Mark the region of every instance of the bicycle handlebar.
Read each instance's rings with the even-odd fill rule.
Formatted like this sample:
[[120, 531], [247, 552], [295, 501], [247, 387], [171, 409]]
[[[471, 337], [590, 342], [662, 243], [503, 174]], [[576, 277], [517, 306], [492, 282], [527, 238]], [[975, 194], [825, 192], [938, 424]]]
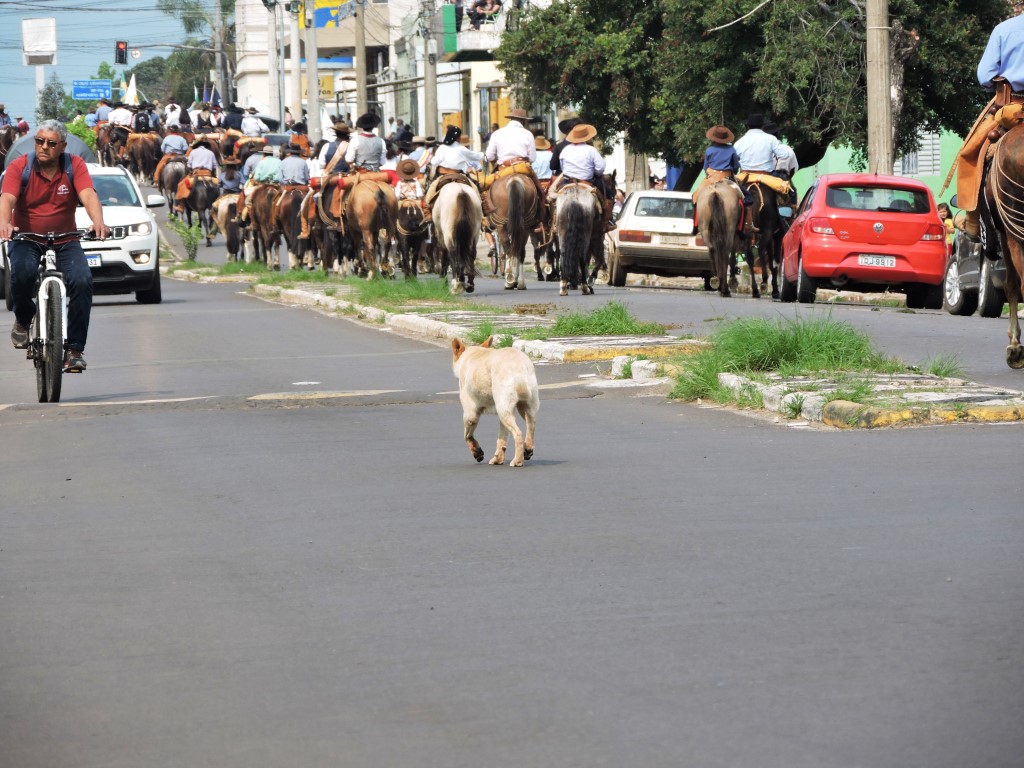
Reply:
[[90, 229], [78, 229], [73, 231], [61, 233], [56, 232], [40, 233], [21, 231], [15, 232], [10, 239], [13, 240], [26, 240], [40, 244], [37, 239], [45, 240], [47, 245], [52, 245], [57, 239], [61, 239], [75, 237], [86, 240], [97, 240], [95, 233]]

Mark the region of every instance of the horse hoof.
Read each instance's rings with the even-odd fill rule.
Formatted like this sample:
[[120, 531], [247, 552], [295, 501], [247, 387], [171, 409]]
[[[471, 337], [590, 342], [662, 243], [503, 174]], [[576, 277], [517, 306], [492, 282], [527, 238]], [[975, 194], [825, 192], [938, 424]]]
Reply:
[[526, 290], [527, 288], [525, 282], [521, 282], [515, 287], [519, 290]]
[[473, 293], [476, 287], [472, 284], [467, 284], [464, 289], [466, 293]]
[[561, 287], [559, 291], [559, 295], [562, 296], [568, 296], [568, 289], [564, 287]]
[[1008, 366], [1012, 369], [1019, 369], [1024, 368], [1024, 348], [1019, 345], [1009, 345], [1006, 350], [1006, 361]]

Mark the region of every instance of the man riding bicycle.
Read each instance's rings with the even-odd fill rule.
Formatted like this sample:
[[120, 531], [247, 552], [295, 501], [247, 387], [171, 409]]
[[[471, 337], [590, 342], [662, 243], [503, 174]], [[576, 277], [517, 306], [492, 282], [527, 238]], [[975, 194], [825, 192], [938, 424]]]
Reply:
[[[34, 152], [17, 158], [7, 167], [0, 193], [0, 239], [10, 240], [15, 230], [38, 233], [75, 231], [75, 209], [80, 201], [93, 223], [92, 230], [98, 239], [107, 239], [110, 230], [104, 223], [101, 203], [95, 191], [85, 162], [80, 157], [66, 154], [67, 128], [56, 119], [41, 122], [36, 131]], [[85, 254], [78, 240], [68, 238], [55, 243], [59, 270], [63, 275], [69, 298], [67, 343], [64, 358], [64, 371], [81, 372], [87, 367], [82, 353], [86, 344], [92, 301], [92, 278]], [[35, 313], [33, 294], [43, 245], [27, 240], [9, 241], [7, 248], [15, 322], [11, 337], [14, 348], [25, 349], [28, 345], [28, 328]], [[23, 185], [26, 167], [29, 171]]]

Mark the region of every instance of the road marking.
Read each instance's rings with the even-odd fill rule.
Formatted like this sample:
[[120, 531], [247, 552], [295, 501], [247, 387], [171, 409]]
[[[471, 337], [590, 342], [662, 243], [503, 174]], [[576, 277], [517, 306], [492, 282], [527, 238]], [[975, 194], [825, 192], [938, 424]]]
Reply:
[[405, 390], [363, 390], [361, 391], [346, 391], [296, 392], [267, 393], [249, 397], [247, 400], [254, 401], [309, 400], [371, 396], [403, 392]]
[[195, 396], [197, 397], [158, 399], [116, 401], [63, 402], [58, 403], [58, 407], [114, 406], [139, 405], [162, 404], [189, 402], [193, 401], [214, 399], [217, 396]]

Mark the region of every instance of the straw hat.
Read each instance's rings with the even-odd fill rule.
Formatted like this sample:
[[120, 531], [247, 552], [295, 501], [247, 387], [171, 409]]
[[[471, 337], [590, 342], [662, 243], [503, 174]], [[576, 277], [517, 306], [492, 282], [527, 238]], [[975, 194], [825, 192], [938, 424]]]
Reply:
[[597, 134], [597, 130], [592, 125], [581, 123], [570, 130], [566, 137], [566, 141], [570, 143], [577, 144], [585, 143], [593, 139]]
[[550, 142], [546, 137], [542, 136], [535, 136], [535, 148], [538, 150], [549, 150], [552, 146]]
[[267, 155], [271, 155], [271, 156], [275, 154], [275, 149], [273, 145], [267, 144], [262, 148], [261, 152]]
[[517, 108], [510, 111], [509, 115], [506, 115], [506, 119], [513, 120], [517, 120], [525, 123], [530, 119], [526, 110]]
[[416, 179], [419, 174], [419, 167], [416, 161], [411, 159], [404, 159], [397, 164], [396, 171], [400, 179], [407, 181]]
[[714, 142], [722, 144], [731, 144], [734, 140], [734, 135], [730, 129], [723, 125], [715, 125], [706, 132], [706, 138]]

